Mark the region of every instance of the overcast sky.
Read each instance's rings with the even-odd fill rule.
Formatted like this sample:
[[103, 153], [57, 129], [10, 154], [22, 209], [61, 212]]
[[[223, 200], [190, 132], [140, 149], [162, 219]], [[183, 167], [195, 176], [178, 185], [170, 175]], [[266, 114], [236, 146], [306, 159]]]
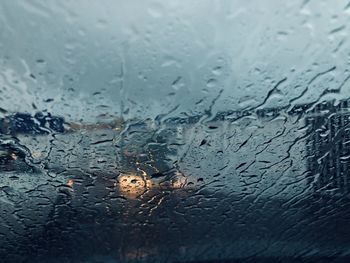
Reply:
[[[1, 88], [0, 107], [10, 111], [33, 111], [47, 109], [57, 115], [64, 115], [67, 119], [93, 121], [101, 114], [120, 116], [122, 109], [124, 118], [145, 118], [167, 113], [171, 116], [176, 116], [185, 112], [190, 115], [204, 112], [211, 108], [213, 112], [255, 107], [265, 102], [261, 107], [270, 107], [328, 99], [339, 99], [348, 97], [350, 87], [346, 81], [350, 61], [348, 33], [350, 9], [345, 1], [280, 1], [276, 0], [260, 1], [109, 1], [19, 1], [5, 0], [0, 3], [0, 81]], [[320, 98], [322, 93], [327, 89], [334, 92]]]

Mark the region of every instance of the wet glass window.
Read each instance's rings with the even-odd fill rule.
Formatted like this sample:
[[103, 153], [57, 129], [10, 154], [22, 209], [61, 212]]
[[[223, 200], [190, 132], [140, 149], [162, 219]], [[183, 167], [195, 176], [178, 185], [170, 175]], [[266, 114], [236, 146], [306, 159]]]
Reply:
[[3, 0], [0, 4], [0, 262], [55, 263], [184, 262], [350, 262], [350, 47], [349, 43], [350, 3], [344, 0], [256, 1], [249, 0], [129, 1], [114, 0], [91, 1], [77, 0], [73, 1]]

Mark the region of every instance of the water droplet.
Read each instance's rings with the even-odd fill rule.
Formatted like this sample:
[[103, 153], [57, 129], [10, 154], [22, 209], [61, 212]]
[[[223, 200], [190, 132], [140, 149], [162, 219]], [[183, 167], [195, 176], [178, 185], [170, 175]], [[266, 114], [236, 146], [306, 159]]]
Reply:
[[207, 82], [206, 86], [209, 88], [213, 88], [216, 87], [217, 83], [217, 80], [215, 79], [209, 79]]

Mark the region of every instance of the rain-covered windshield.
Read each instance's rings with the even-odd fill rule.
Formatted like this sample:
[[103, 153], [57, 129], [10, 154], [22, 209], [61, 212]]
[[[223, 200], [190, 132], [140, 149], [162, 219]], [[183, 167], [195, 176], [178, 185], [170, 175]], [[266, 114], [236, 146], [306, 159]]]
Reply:
[[349, 39], [350, 3], [344, 0], [258, 1], [242, 0], [166, 1], [156, 0], [134, 1], [105, 0], [99, 1], [38, 1], [2, 0], [0, 4], [0, 262], [56, 263], [185, 262], [350, 262], [350, 52]]

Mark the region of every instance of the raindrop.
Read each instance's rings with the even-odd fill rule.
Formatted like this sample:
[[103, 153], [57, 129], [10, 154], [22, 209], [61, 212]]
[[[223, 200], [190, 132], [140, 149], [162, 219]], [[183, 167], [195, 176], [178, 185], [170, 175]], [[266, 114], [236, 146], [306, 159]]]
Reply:
[[209, 79], [206, 84], [206, 85], [208, 88], [212, 88], [216, 87], [217, 83], [217, 80], [215, 79]]

